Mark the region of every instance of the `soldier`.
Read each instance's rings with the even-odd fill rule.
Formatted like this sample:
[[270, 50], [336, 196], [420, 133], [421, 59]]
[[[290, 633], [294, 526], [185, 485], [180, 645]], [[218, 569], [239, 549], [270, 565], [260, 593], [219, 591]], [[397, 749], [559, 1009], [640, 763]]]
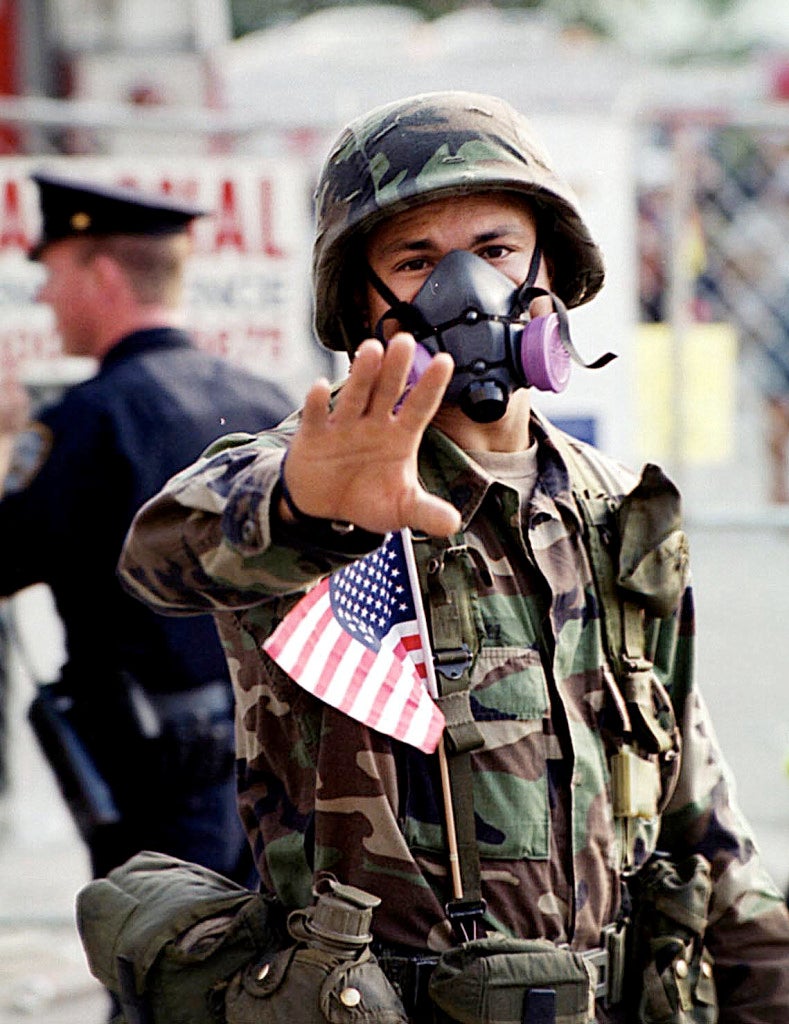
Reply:
[[97, 375], [73, 387], [15, 436], [0, 503], [0, 594], [6, 596], [35, 583], [49, 584], [64, 628], [68, 658], [59, 681], [34, 703], [34, 723], [87, 843], [94, 876], [101, 876], [141, 849], [159, 850], [199, 862], [250, 885], [256, 877], [235, 802], [232, 688], [214, 625], [209, 616], [179, 620], [155, 615], [127, 594], [117, 581], [116, 566], [123, 538], [135, 511], [172, 475], [227, 429], [260, 430], [277, 424], [290, 407], [278, 386], [197, 350], [181, 325], [182, 278], [190, 249], [189, 226], [203, 211], [167, 199], [46, 173], [35, 174], [43, 217], [43, 233], [31, 253], [47, 273], [38, 298], [51, 306], [66, 355], [93, 356], [99, 363]]
[[[317, 332], [324, 345], [352, 356], [350, 375], [338, 389], [317, 381], [298, 416], [252, 439], [229, 439], [175, 479], [138, 514], [120, 566], [128, 587], [152, 607], [182, 613], [213, 610], [232, 666], [239, 710], [240, 803], [265, 886], [289, 908], [307, 904], [314, 881], [326, 872], [381, 899], [372, 925], [379, 961], [401, 995], [410, 1020], [639, 1021], [715, 1021], [718, 1013], [727, 1024], [789, 1020], [789, 918], [736, 805], [692, 667], [693, 613], [676, 489], [655, 466], [637, 476], [555, 428], [531, 406], [531, 387], [561, 391], [574, 358], [565, 310], [592, 299], [604, 282], [603, 260], [566, 185], [557, 177], [522, 116], [495, 97], [450, 92], [417, 96], [376, 109], [347, 126], [327, 159], [318, 187], [313, 272]], [[262, 648], [321, 581], [383, 545], [386, 534], [411, 528], [446, 727], [437, 757], [399, 741], [302, 690]], [[489, 936], [536, 940], [541, 957], [510, 958], [506, 982], [477, 966], [502, 944]], [[595, 963], [597, 1008], [567, 1007], [569, 976], [581, 964]], [[487, 1008], [516, 982], [514, 1015]]]

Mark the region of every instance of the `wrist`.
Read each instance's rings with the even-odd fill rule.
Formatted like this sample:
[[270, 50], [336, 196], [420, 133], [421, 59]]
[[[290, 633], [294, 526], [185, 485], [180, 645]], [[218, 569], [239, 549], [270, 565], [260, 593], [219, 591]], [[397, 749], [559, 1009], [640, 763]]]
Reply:
[[[285, 466], [287, 459], [287, 452], [280, 463], [278, 484], [279, 490], [279, 507], [280, 517], [286, 522], [291, 522], [304, 527], [311, 526], [322, 529], [328, 527], [341, 535], [351, 533], [354, 529], [354, 524], [346, 521], [334, 520], [303, 512], [295, 502], [285, 479]], [[283, 505], [287, 515], [283, 516]]]

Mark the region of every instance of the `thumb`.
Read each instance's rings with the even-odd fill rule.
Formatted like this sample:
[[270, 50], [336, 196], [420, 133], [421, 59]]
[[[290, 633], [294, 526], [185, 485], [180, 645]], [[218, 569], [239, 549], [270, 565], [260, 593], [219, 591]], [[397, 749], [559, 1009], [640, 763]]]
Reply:
[[428, 492], [423, 492], [417, 497], [407, 523], [411, 528], [431, 535], [440, 537], [449, 536], [459, 531], [461, 524], [461, 516], [457, 509], [450, 503]]

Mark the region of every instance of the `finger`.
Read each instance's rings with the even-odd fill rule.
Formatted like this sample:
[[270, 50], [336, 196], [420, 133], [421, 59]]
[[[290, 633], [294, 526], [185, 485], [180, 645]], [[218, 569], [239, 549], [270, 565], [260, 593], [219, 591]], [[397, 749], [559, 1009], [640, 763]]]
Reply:
[[422, 531], [433, 536], [443, 537], [452, 535], [460, 530], [462, 522], [459, 511], [448, 502], [423, 490], [418, 497], [412, 512], [408, 518], [408, 525], [414, 529]]
[[329, 403], [331, 390], [329, 382], [325, 378], [321, 378], [314, 383], [307, 394], [303, 405], [302, 412], [300, 431], [306, 433], [319, 431], [324, 428], [329, 414]]
[[424, 425], [431, 420], [440, 407], [454, 370], [454, 362], [447, 353], [438, 353], [430, 362], [419, 380], [410, 391], [404, 400], [399, 412], [399, 420], [405, 428], [416, 429]]
[[334, 411], [341, 417], [349, 416], [356, 417], [363, 415], [367, 410], [380, 373], [384, 355], [383, 345], [375, 339], [366, 339], [357, 349], [352, 362], [349, 375], [338, 394]]
[[416, 343], [412, 335], [403, 332], [399, 332], [392, 337], [386, 348], [380, 376], [374, 393], [371, 399], [370, 411], [374, 414], [390, 415], [402, 397], [407, 386], [409, 373], [413, 360]]

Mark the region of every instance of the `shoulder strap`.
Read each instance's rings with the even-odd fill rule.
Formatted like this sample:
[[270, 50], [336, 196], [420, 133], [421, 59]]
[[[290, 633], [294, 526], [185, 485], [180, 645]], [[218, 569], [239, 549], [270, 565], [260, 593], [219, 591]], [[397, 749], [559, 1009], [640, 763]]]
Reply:
[[621, 869], [627, 872], [635, 863], [633, 819], [657, 817], [666, 805], [676, 785], [679, 768], [680, 737], [670, 697], [659, 681], [647, 652], [647, 616], [660, 617], [674, 612], [687, 579], [687, 541], [680, 527], [679, 492], [657, 466], [646, 465], [638, 483], [627, 495], [619, 495], [606, 479], [602, 464], [594, 464], [556, 428], [550, 428], [550, 437], [564, 459], [570, 474], [573, 492], [584, 526], [584, 538], [598, 599], [603, 643], [615, 684], [607, 694], [616, 711], [618, 749], [609, 757], [614, 815], [620, 835]]

